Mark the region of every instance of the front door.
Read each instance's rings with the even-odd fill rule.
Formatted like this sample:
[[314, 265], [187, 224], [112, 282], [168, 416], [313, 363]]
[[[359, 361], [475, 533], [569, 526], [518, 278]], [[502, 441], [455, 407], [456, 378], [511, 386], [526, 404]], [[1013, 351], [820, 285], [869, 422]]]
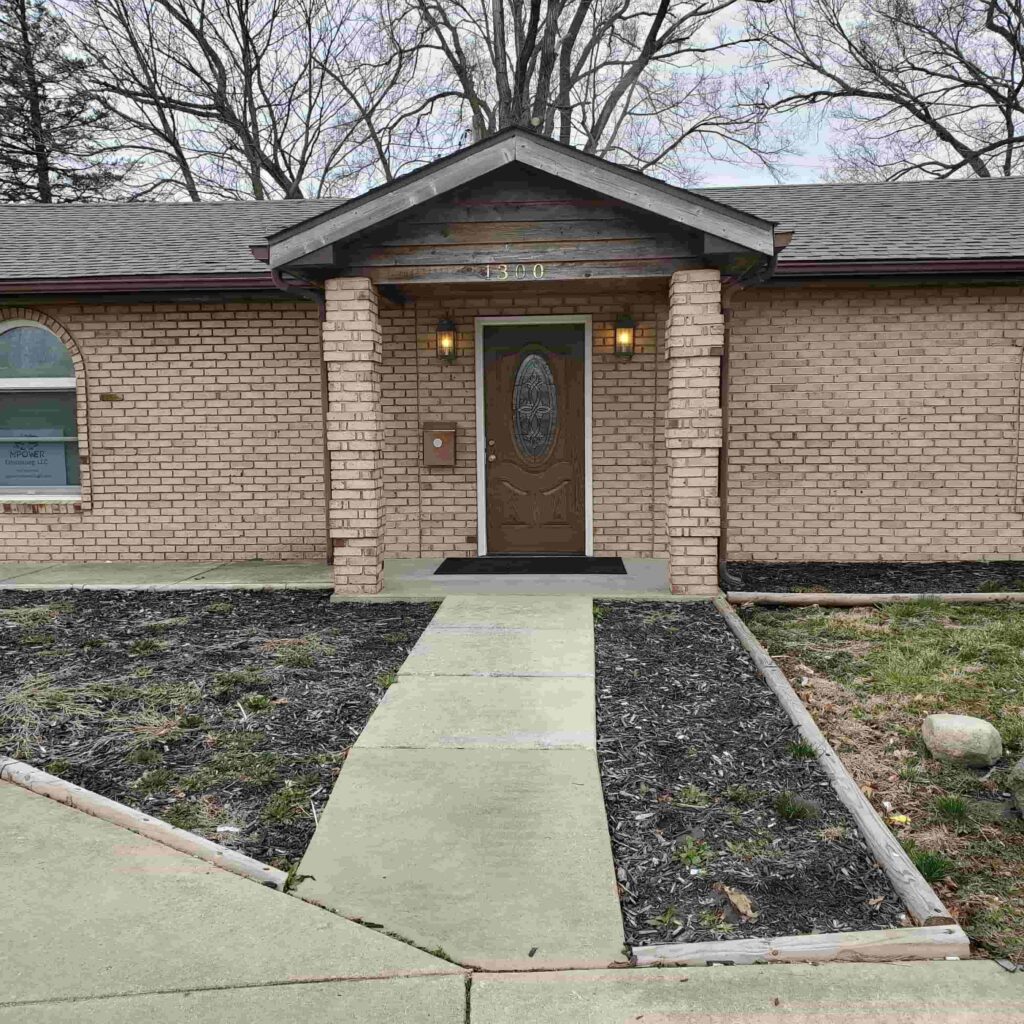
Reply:
[[482, 335], [484, 400], [487, 554], [586, 554], [585, 450], [585, 328], [582, 323], [536, 324], [484, 325]]

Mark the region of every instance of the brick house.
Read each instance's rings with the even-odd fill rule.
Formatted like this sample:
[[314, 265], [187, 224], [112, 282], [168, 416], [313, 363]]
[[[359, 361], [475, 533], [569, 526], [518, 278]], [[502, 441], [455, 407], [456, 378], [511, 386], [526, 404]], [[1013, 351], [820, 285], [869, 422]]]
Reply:
[[335, 201], [0, 208], [0, 560], [330, 560], [338, 593], [377, 592], [384, 559], [540, 553], [666, 559], [676, 593], [715, 592], [720, 560], [901, 561], [1000, 559], [1024, 556], [1020, 421], [1024, 317], [1024, 181], [1011, 179], [682, 190], [517, 129], [502, 133], [346, 203]]

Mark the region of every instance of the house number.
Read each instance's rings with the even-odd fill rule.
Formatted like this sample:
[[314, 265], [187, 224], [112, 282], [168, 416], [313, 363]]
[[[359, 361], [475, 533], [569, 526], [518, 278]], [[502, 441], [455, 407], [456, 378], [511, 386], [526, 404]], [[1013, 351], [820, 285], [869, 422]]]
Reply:
[[544, 278], [545, 268], [544, 263], [536, 263], [531, 265], [521, 264], [487, 264], [485, 268], [485, 275], [486, 279], [503, 280], [516, 280], [521, 281], [530, 278], [539, 280]]

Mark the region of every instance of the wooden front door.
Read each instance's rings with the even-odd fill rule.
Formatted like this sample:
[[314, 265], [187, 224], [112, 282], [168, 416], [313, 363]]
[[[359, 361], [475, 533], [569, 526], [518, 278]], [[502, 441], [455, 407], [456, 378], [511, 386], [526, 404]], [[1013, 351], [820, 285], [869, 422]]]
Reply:
[[585, 444], [585, 328], [583, 324], [524, 324], [483, 326], [483, 352], [487, 554], [586, 554]]

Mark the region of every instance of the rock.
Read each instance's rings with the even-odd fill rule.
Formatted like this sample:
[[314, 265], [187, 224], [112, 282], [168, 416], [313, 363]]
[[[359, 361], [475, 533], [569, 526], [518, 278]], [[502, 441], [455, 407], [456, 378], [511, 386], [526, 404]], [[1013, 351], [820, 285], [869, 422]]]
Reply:
[[934, 714], [926, 717], [922, 726], [922, 737], [931, 755], [937, 759], [957, 763], [971, 767], [987, 767], [993, 765], [1002, 755], [1002, 742], [998, 730], [987, 721], [969, 716], [952, 714]]
[[1024, 757], [1011, 769], [1006, 780], [1006, 786], [1012, 797], [1016, 808], [1024, 815]]

